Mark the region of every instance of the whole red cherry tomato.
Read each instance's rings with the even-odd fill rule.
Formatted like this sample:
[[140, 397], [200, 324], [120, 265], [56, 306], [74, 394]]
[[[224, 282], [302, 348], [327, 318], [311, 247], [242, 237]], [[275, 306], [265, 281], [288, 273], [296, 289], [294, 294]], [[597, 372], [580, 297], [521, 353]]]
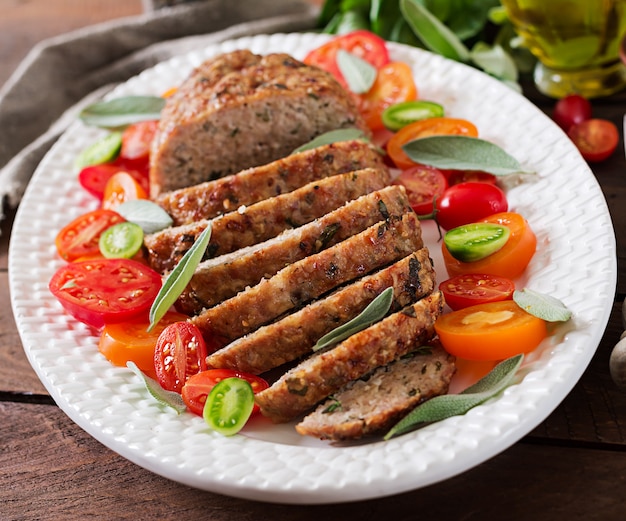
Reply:
[[508, 203], [505, 193], [498, 187], [490, 183], [476, 182], [466, 182], [450, 186], [436, 203], [437, 212], [436, 217], [437, 221], [441, 227], [447, 230], [463, 225], [479, 221], [493, 214], [504, 212], [508, 211]]
[[573, 126], [591, 118], [592, 112], [592, 108], [590, 102], [585, 98], [576, 94], [572, 94], [560, 99], [556, 104], [553, 111], [553, 120], [566, 132]]

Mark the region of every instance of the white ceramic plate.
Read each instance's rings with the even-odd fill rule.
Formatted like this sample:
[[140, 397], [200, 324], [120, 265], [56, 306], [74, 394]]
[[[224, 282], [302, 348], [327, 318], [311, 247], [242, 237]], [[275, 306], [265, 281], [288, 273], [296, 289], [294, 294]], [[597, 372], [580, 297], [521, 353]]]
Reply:
[[[448, 115], [470, 119], [476, 124], [482, 137], [501, 145], [521, 162], [525, 169], [537, 172], [536, 179], [509, 191], [510, 206], [527, 218], [538, 237], [539, 249], [521, 284], [561, 299], [575, 313], [573, 321], [526, 358], [523, 377], [499, 397], [464, 414], [392, 440], [352, 446], [335, 446], [296, 435], [291, 425], [276, 427], [261, 419], [253, 422], [242, 435], [226, 438], [211, 432], [199, 418], [187, 413], [179, 415], [150, 399], [138, 378], [127, 369], [112, 367], [97, 351], [97, 335], [65, 313], [47, 289], [49, 279], [62, 262], [56, 256], [54, 238], [60, 227], [97, 204], [79, 187], [72, 166], [75, 154], [100, 136], [99, 131], [77, 123], [66, 132], [38, 168], [19, 209], [10, 246], [9, 267], [13, 311], [29, 361], [60, 408], [82, 428], [122, 456], [158, 474], [200, 489], [256, 500], [290, 503], [328, 503], [380, 497], [426, 486], [468, 470], [512, 445], [548, 416], [574, 386], [591, 359], [607, 324], [616, 284], [615, 240], [611, 220], [602, 193], [591, 171], [565, 135], [531, 103], [497, 81], [473, 69], [409, 47], [390, 44], [392, 57], [412, 65], [421, 98], [442, 102]], [[207, 57], [238, 48], [248, 48], [257, 53], [288, 51], [299, 58], [328, 37], [310, 34], [279, 34], [228, 41], [160, 64], [119, 87], [113, 95], [158, 94], [175, 85]], [[425, 233], [441, 277], [443, 270], [433, 228], [427, 224]], [[455, 389], [466, 384], [455, 381]]]

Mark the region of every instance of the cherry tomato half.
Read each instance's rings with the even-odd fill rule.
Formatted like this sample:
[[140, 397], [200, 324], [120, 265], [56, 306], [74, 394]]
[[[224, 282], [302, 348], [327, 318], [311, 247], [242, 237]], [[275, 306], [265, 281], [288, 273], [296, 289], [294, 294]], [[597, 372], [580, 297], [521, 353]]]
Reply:
[[553, 120], [566, 132], [574, 125], [582, 122], [591, 118], [592, 114], [592, 108], [590, 102], [585, 98], [576, 94], [571, 94], [559, 100], [555, 105], [553, 112]]
[[613, 154], [618, 144], [619, 138], [619, 133], [617, 127], [610, 121], [602, 119], [590, 119], [574, 125], [569, 129], [568, 134], [585, 159], [590, 162], [599, 162], [604, 160]]
[[130, 200], [144, 199], [148, 198], [147, 192], [143, 189], [140, 183], [135, 180], [128, 172], [120, 171], [112, 176], [107, 182], [104, 192], [102, 202], [102, 208], [113, 210], [123, 203]]
[[49, 289], [68, 312], [78, 320], [95, 328], [101, 328], [106, 324], [128, 320], [147, 312], [159, 291], [161, 286], [161, 275], [142, 263], [129, 259], [95, 259], [67, 264], [59, 269], [50, 280]]
[[437, 201], [436, 205], [437, 209], [436, 219], [441, 227], [448, 230], [467, 224], [476, 222], [492, 214], [508, 211], [508, 203], [505, 192], [495, 185], [489, 183], [475, 182], [463, 182], [449, 187]]
[[497, 185], [497, 176], [487, 172], [479, 171], [450, 170], [446, 171], [447, 175], [448, 183], [450, 186], [466, 182], [482, 182]]
[[185, 321], [171, 323], [162, 331], [157, 340], [154, 355], [154, 366], [158, 381], [164, 389], [180, 393], [185, 383], [189, 377], [202, 371], [206, 370], [207, 347], [200, 330], [192, 323]]
[[511, 299], [515, 288], [514, 282], [507, 278], [486, 274], [472, 274], [462, 274], [451, 278], [444, 281], [439, 284], [439, 288], [442, 292], [446, 302], [451, 309], [456, 310], [471, 306], [488, 302], [492, 302]]
[[546, 322], [524, 311], [512, 299], [472, 306], [439, 316], [435, 324], [435, 329], [444, 348], [451, 354], [469, 360], [502, 360], [521, 353], [527, 353], [535, 349], [547, 335]]
[[401, 169], [406, 169], [417, 164], [409, 158], [402, 148], [405, 144], [416, 139], [436, 135], [462, 135], [472, 137], [478, 137], [478, 129], [468, 120], [445, 117], [430, 118], [414, 122], [402, 128], [391, 138], [387, 144], [387, 152], [396, 166]]
[[135, 123], [127, 127], [122, 134], [122, 140], [120, 154], [121, 158], [132, 160], [147, 159], [149, 155], [151, 143], [158, 127], [158, 121], [154, 120], [148, 120]]
[[[255, 394], [269, 387], [269, 383], [262, 377], [239, 371], [227, 369], [208, 369], [194, 375], [189, 378], [183, 387], [181, 393], [182, 398], [190, 411], [198, 415], [202, 416], [205, 402], [209, 393], [217, 383], [225, 379], [235, 377], [243, 379], [250, 383]], [[253, 413], [258, 411], [259, 407], [255, 404]]]
[[394, 184], [398, 184], [405, 187], [410, 204], [414, 211], [419, 215], [426, 215], [430, 213], [434, 210], [434, 200], [440, 198], [444, 193], [448, 185], [446, 177], [442, 171], [434, 167], [423, 165], [418, 165], [403, 171], [394, 181]]
[[89, 166], [84, 168], [80, 171], [78, 176], [79, 182], [83, 188], [99, 200], [103, 200], [106, 185], [110, 178], [114, 175], [122, 171], [126, 172], [134, 178], [141, 186], [147, 194], [149, 183], [148, 176], [148, 164], [145, 160], [145, 166], [141, 160], [137, 161], [132, 161], [121, 158], [119, 158], [112, 162]]

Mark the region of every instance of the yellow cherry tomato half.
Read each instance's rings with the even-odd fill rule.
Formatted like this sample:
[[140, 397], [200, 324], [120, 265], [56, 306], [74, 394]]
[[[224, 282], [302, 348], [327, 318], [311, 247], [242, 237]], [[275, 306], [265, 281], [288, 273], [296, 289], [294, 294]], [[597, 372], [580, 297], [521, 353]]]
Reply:
[[526, 312], [513, 301], [507, 300], [476, 305], [439, 316], [435, 324], [435, 329], [443, 346], [450, 354], [469, 360], [502, 360], [521, 353], [527, 353], [535, 349], [547, 335], [546, 322]]

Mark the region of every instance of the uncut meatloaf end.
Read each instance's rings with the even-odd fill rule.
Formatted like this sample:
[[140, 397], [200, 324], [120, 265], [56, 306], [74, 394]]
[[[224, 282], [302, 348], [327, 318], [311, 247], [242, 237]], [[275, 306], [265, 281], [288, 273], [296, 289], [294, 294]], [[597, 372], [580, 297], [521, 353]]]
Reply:
[[219, 178], [255, 166], [265, 164], [285, 156], [322, 133], [336, 129], [354, 127], [369, 132], [352, 98], [330, 73], [303, 63], [286, 54], [271, 54], [259, 57], [245, 51], [236, 51], [209, 60], [194, 71], [168, 100], [162, 112], [157, 132], [151, 146], [150, 163], [150, 194], [153, 199], [161, 193]]
[[310, 182], [333, 175], [369, 168], [386, 169], [381, 155], [375, 147], [363, 141], [353, 140], [333, 143], [289, 155], [270, 163], [255, 167], [215, 180], [168, 192], [163, 193], [155, 200], [172, 218], [175, 225], [190, 223], [203, 219], [208, 219], [231, 211], [243, 205], [247, 205], [294, 190]]
[[440, 292], [436, 291], [426, 297], [396, 313], [390, 315], [369, 327], [349, 337], [330, 349], [317, 352], [287, 372], [268, 388], [255, 395], [255, 401], [259, 406], [262, 414], [276, 423], [288, 422], [303, 415], [320, 402], [341, 389], [350, 382], [365, 376], [377, 368], [386, 365], [410, 352], [417, 345], [426, 343], [435, 336], [434, 323], [442, 311], [444, 301]]
[[419, 404], [433, 397], [448, 393], [450, 382], [456, 370], [455, 358], [447, 353], [441, 346], [415, 346], [417, 350], [385, 366], [376, 369], [373, 373], [351, 383], [317, 407], [315, 411], [306, 416], [295, 428], [298, 433], [326, 440], [341, 441], [358, 439], [368, 436], [386, 433], [396, 423]]

